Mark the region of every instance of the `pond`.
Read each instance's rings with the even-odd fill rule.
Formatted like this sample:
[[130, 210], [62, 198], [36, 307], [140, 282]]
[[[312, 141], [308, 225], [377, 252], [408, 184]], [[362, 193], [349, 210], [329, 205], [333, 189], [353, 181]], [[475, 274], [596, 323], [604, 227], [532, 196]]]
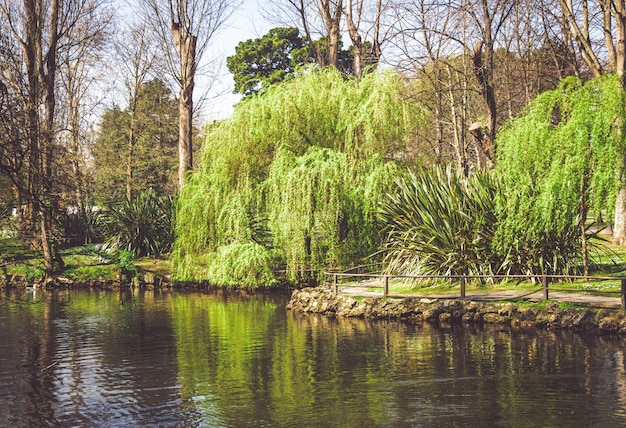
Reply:
[[354, 319], [333, 319], [285, 311], [286, 296], [120, 291], [61, 291], [44, 293], [31, 291], [5, 293], [0, 296], [0, 426], [15, 427], [57, 426], [62, 427], [389, 427], [468, 426], [542, 427], [585, 426], [611, 427], [626, 426], [626, 378], [625, 339], [582, 335], [561, 331], [517, 331], [499, 328], [413, 326], [395, 322], [370, 322]]

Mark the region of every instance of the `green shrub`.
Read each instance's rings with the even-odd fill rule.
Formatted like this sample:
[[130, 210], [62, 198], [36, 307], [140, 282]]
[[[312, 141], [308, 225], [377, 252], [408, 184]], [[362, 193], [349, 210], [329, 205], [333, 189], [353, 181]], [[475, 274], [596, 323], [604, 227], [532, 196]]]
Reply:
[[272, 286], [278, 283], [274, 275], [271, 253], [267, 248], [253, 242], [247, 243], [234, 243], [230, 245], [221, 247], [216, 253], [212, 253], [208, 258], [208, 269], [207, 280], [214, 285], [227, 286], [240, 286], [252, 288], [260, 286]]
[[90, 206], [86, 206], [84, 210], [69, 211], [67, 210], [61, 211], [55, 218], [57, 228], [66, 241], [70, 245], [75, 245], [99, 242], [103, 239], [105, 231], [105, 219], [101, 213]]
[[466, 180], [449, 167], [445, 170], [438, 167], [431, 170], [423, 170], [418, 174], [411, 173], [408, 178], [399, 180], [395, 194], [389, 195], [383, 203], [379, 214], [381, 221], [385, 224], [386, 240], [383, 248], [384, 260], [391, 272], [409, 274], [492, 274], [498, 271], [502, 261], [491, 248], [496, 222], [494, 202], [496, 189], [495, 183], [488, 175], [478, 174]]
[[144, 256], [148, 255], [157, 257], [170, 251], [174, 238], [173, 229], [174, 217], [173, 202], [171, 197], [158, 197], [154, 191], [150, 190], [135, 197], [132, 201], [123, 203], [116, 207], [112, 207], [107, 226], [107, 232], [108, 236], [107, 247], [131, 252], [136, 256]]

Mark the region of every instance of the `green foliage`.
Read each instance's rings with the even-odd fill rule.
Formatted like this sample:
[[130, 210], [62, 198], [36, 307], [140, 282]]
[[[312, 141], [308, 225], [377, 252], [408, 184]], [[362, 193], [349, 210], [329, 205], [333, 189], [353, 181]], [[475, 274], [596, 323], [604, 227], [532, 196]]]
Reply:
[[241, 93], [245, 96], [257, 93], [270, 85], [284, 80], [290, 76], [294, 76], [296, 69], [314, 61], [310, 54], [310, 50], [305, 41], [299, 34], [298, 28], [274, 28], [261, 38], [239, 42], [235, 50], [235, 55], [228, 57], [226, 62], [229, 70], [234, 75], [235, 85], [234, 92]]
[[123, 251], [128, 251], [137, 256], [151, 255], [156, 257], [169, 251], [173, 242], [174, 214], [173, 200], [168, 196], [158, 197], [152, 189], [137, 196], [130, 202], [124, 202], [118, 206], [112, 207], [107, 226], [108, 234], [107, 246]]
[[[315, 65], [319, 62], [314, 51], [327, 53], [329, 49], [328, 37], [322, 38], [309, 44], [305, 39], [301, 37], [297, 28], [291, 27], [287, 28], [274, 28], [260, 38], [240, 42], [235, 49], [235, 55], [228, 57], [226, 62], [229, 70], [233, 75], [235, 83], [234, 92], [247, 96], [263, 92], [272, 85], [295, 76], [298, 71], [304, 71], [307, 65]], [[352, 74], [353, 53], [351, 49], [345, 51], [340, 43], [339, 48], [337, 69], [347, 75]], [[366, 41], [366, 48], [372, 46]]]
[[319, 73], [312, 72], [272, 87], [263, 95], [249, 98], [238, 105], [231, 119], [208, 129], [197, 173], [193, 175], [181, 193], [177, 209], [177, 238], [172, 255], [174, 277], [188, 279], [211, 280], [199, 261], [209, 259], [223, 247], [256, 243], [255, 250], [272, 253], [273, 266], [285, 265], [291, 280], [303, 279], [302, 273], [330, 264], [337, 265], [357, 261], [351, 258], [374, 252], [380, 242], [375, 215], [376, 203], [388, 189], [397, 174], [395, 166], [384, 161], [385, 156], [404, 146], [420, 117], [420, 110], [403, 98], [404, 83], [397, 75], [389, 74], [369, 74], [359, 82], [344, 79], [339, 72], [330, 70]]
[[246, 243], [234, 243], [230, 245], [220, 247], [217, 252], [212, 254], [209, 258], [208, 263], [208, 273], [207, 278], [213, 284], [224, 286], [239, 286], [251, 288], [259, 286], [269, 286], [276, 285], [277, 281], [274, 275], [273, 265], [271, 255], [265, 247], [253, 242]]
[[70, 245], [83, 244], [96, 242], [100, 242], [104, 237], [105, 220], [104, 216], [92, 206], [87, 206], [82, 210], [72, 210], [74, 211], [64, 210], [59, 212], [55, 219], [57, 227], [60, 229], [62, 235]]
[[118, 252], [118, 263], [121, 269], [123, 274], [129, 277], [135, 276], [137, 274], [137, 270], [133, 262], [135, 258], [134, 252], [128, 250], [120, 249]]
[[162, 81], [155, 79], [142, 85], [137, 95], [136, 106], [133, 113], [131, 106], [124, 109], [114, 107], [104, 112], [100, 126], [100, 134], [93, 148], [95, 195], [98, 204], [111, 205], [126, 198], [126, 181], [129, 156], [129, 144], [131, 125], [134, 144], [131, 166], [133, 176], [132, 181], [132, 192], [136, 194], [152, 188], [160, 195], [173, 194], [177, 181], [176, 177], [178, 140], [178, 104], [171, 92]]
[[375, 207], [369, 201], [376, 200], [389, 189], [397, 172], [394, 164], [385, 164], [377, 155], [366, 161], [357, 161], [346, 154], [325, 148], [311, 147], [303, 156], [297, 157], [287, 151], [279, 151], [271, 168], [267, 183], [268, 213], [274, 237], [274, 245], [282, 251], [286, 262], [288, 279], [302, 280], [307, 278], [307, 271], [311, 269], [318, 271], [327, 266], [346, 266], [372, 253], [380, 242], [379, 228], [375, 218]]
[[418, 175], [410, 173], [409, 178], [398, 180], [395, 194], [388, 195], [382, 206], [379, 214], [386, 227], [387, 236], [383, 250], [388, 267], [393, 273], [453, 275], [466, 274], [492, 274], [498, 271], [501, 261], [494, 253], [491, 247], [497, 219], [495, 213], [494, 198], [497, 189], [491, 176], [480, 174], [465, 179], [448, 167], [445, 171], [438, 167], [431, 170], [422, 170]]
[[500, 225], [496, 233], [494, 245], [501, 254], [509, 259], [509, 270], [538, 273], [571, 273], [580, 265], [580, 224], [588, 207], [598, 211], [602, 208], [612, 210], [617, 189], [616, 178], [621, 170], [624, 150], [623, 132], [624, 92], [617, 76], [604, 76], [584, 84], [573, 78], [565, 79], [556, 90], [544, 92], [529, 105], [523, 115], [507, 125], [498, 135], [497, 144], [498, 163], [496, 169], [501, 189], [497, 202]]

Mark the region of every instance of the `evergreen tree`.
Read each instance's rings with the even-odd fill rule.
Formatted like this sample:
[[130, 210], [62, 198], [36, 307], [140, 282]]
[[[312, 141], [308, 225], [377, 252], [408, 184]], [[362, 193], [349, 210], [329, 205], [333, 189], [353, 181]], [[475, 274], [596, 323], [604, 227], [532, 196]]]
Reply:
[[177, 116], [177, 102], [162, 81], [155, 79], [144, 84], [140, 91], [134, 121], [133, 133], [135, 141], [132, 156], [129, 156], [129, 146], [128, 142], [131, 118], [128, 108], [122, 110], [116, 106], [104, 112], [100, 126], [100, 134], [92, 151], [94, 159], [95, 197], [97, 202], [107, 205], [114, 204], [126, 198], [126, 176], [129, 161], [132, 172], [132, 188], [134, 194], [153, 188], [158, 195], [173, 194], [176, 188], [177, 146], [178, 139]]
[[[264, 91], [271, 85], [295, 76], [297, 71], [304, 68], [308, 65], [318, 65], [315, 50], [328, 50], [328, 38], [321, 38], [310, 43], [301, 37], [297, 28], [289, 27], [271, 29], [268, 33], [260, 38], [240, 42], [236, 48], [234, 55], [227, 58], [227, 67], [233, 75], [235, 83], [234, 92], [247, 96]], [[337, 69], [346, 75], [353, 74], [352, 65], [353, 53], [351, 49], [347, 50], [340, 49], [343, 45], [339, 42]]]

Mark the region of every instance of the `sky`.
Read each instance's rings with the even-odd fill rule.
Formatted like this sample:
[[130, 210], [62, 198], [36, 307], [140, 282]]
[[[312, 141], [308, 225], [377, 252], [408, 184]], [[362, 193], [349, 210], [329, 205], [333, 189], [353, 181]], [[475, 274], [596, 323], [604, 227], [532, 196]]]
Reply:
[[221, 77], [215, 85], [213, 91], [214, 95], [207, 100], [202, 112], [205, 121], [224, 119], [232, 114], [234, 104], [240, 100], [240, 95], [232, 93], [234, 85], [233, 77], [228, 71], [225, 63], [227, 57], [233, 55], [236, 47], [239, 42], [261, 37], [272, 28], [272, 24], [264, 19], [258, 5], [258, 0], [244, 0], [242, 6], [237, 9], [227, 24], [216, 36], [207, 53], [222, 57], [222, 66], [219, 73]]

